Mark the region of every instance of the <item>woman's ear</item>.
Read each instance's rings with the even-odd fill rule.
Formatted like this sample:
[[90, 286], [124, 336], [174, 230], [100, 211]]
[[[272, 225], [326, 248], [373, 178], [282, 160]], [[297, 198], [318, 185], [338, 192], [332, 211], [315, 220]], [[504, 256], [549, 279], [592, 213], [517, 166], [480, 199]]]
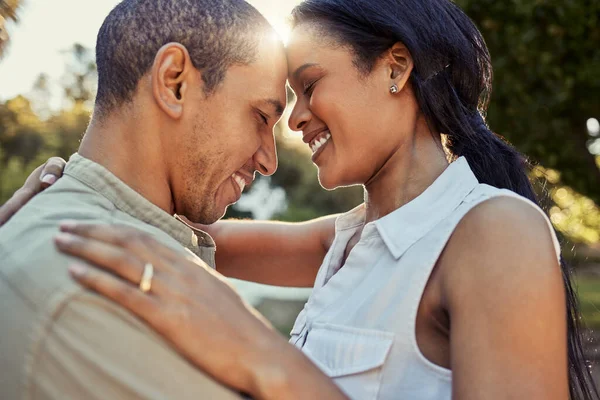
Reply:
[[408, 49], [402, 43], [397, 42], [389, 49], [385, 58], [389, 66], [389, 77], [391, 80], [391, 84], [397, 87], [397, 92], [401, 91], [407, 83], [414, 66], [412, 57]]
[[183, 106], [186, 98], [187, 82], [193, 69], [188, 51], [184, 46], [178, 43], [170, 43], [163, 46], [157, 53], [152, 69], [152, 92], [155, 100], [160, 108], [170, 117], [174, 119], [179, 119], [183, 113]]

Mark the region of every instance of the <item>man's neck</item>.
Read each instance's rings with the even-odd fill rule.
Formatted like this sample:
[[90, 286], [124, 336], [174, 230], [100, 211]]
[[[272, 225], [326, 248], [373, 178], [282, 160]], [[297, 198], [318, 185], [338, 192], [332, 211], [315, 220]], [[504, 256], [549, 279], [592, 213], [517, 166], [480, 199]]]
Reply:
[[135, 119], [124, 121], [117, 117], [108, 117], [100, 123], [93, 118], [79, 147], [79, 154], [84, 157], [101, 165], [149, 201], [170, 214], [174, 214], [174, 205], [168, 178], [167, 165], [158, 140], [155, 136], [150, 133], [154, 124], [150, 121], [139, 121]]

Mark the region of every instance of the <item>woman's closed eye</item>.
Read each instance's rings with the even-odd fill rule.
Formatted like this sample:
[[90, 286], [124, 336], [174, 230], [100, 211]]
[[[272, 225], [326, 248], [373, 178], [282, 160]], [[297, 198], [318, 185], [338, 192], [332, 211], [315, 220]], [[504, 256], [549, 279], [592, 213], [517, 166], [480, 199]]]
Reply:
[[309, 83], [304, 85], [303, 94], [306, 96], [310, 96], [312, 93], [314, 89], [315, 85], [318, 81], [318, 79], [316, 80], [310, 81]]

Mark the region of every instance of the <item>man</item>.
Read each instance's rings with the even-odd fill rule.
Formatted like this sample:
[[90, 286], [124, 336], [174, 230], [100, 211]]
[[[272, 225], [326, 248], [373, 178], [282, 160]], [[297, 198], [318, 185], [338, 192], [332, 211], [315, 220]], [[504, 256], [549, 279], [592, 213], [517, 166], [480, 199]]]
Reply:
[[100, 30], [97, 43], [98, 91], [93, 116], [78, 153], [71, 158], [60, 181], [32, 200], [0, 230], [0, 398], [5, 399], [228, 399], [240, 397], [194, 369], [146, 326], [118, 306], [80, 288], [66, 273], [71, 259], [57, 252], [52, 241], [64, 219], [129, 225], [146, 232], [175, 249], [214, 265], [214, 244], [209, 235], [191, 228], [173, 215], [182, 215], [194, 222], [208, 224], [218, 220], [252, 180], [256, 171], [269, 176], [277, 167], [273, 127], [281, 115], [285, 102], [286, 63], [283, 48], [263, 16], [242, 0], [124, 0], [109, 14]]

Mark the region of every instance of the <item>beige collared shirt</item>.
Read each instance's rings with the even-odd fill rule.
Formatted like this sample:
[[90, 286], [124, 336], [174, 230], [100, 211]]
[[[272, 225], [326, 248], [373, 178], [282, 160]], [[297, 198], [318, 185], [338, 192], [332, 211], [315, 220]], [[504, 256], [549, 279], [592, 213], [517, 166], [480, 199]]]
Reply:
[[173, 249], [193, 254], [214, 267], [214, 243], [207, 233], [191, 229], [176, 217], [170, 215], [148, 201], [100, 165], [75, 154], [71, 158], [65, 170], [65, 176], [49, 189], [37, 196], [0, 229], [0, 399], [195, 399], [240, 399], [238, 395], [214, 382], [185, 360], [159, 336], [135, 317], [115, 304], [82, 288], [72, 281], [67, 272], [68, 265], [73, 259], [56, 251], [53, 243], [60, 221], [67, 219], [90, 222], [123, 224], [142, 230]]

